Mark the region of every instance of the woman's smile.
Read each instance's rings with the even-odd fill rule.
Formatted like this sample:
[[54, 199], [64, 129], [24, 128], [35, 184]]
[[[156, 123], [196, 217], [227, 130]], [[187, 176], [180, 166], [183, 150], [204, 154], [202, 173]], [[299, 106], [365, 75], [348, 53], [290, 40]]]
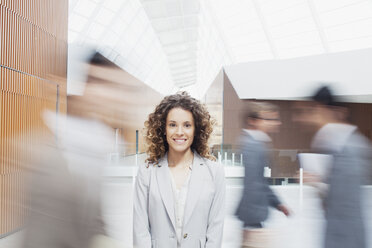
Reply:
[[176, 139], [172, 139], [178, 144], [184, 144], [187, 140], [188, 139], [182, 138], [174, 138]]

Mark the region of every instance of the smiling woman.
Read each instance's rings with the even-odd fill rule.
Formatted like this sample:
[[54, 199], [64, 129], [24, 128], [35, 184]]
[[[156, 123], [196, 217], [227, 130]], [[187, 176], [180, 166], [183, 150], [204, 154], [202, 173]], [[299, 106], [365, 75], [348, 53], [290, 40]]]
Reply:
[[191, 145], [191, 149], [195, 151], [200, 155], [208, 159], [215, 160], [215, 158], [210, 154], [210, 150], [208, 146], [208, 140], [213, 130], [213, 126], [214, 122], [211, 118], [209, 113], [205, 107], [197, 100], [189, 96], [186, 92], [181, 92], [183, 93], [168, 96], [164, 98], [156, 108], [154, 112], [150, 114], [148, 120], [144, 123], [147, 130], [146, 139], [148, 146], [147, 152], [148, 156], [147, 162], [156, 165], [160, 158], [162, 158], [169, 149], [169, 144], [166, 135], [166, 124], [170, 111], [176, 108], [186, 111], [192, 114], [192, 120], [194, 123], [195, 132], [194, 139]]
[[222, 166], [212, 161], [214, 157], [209, 153], [208, 140], [213, 130], [213, 122], [206, 108], [197, 100], [189, 96], [186, 92], [165, 97], [151, 114], [145, 124], [147, 131], [146, 139], [148, 144], [147, 155], [148, 153], [147, 163], [140, 167], [135, 187], [134, 210], [134, 247], [154, 247], [169, 248], [184, 247], [188, 248], [203, 247], [221, 247], [224, 213], [225, 180]]

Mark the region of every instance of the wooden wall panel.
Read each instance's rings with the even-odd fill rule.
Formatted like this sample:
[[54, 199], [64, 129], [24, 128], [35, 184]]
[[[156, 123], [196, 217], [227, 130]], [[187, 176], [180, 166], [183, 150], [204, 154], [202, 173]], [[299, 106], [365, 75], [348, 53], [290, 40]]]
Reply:
[[46, 132], [41, 119], [40, 114], [43, 109], [47, 108], [53, 111], [65, 113], [66, 109], [67, 42], [67, 34], [68, 0], [0, 0], [0, 17], [1, 21], [0, 30], [0, 142], [0, 237], [22, 226], [26, 210], [22, 206], [23, 201], [27, 198], [23, 189], [25, 183], [23, 179], [24, 173], [21, 161], [21, 154], [12, 141], [16, 136], [22, 143], [28, 151], [22, 155], [31, 158], [30, 145], [37, 135], [31, 131], [37, 128], [42, 128]]

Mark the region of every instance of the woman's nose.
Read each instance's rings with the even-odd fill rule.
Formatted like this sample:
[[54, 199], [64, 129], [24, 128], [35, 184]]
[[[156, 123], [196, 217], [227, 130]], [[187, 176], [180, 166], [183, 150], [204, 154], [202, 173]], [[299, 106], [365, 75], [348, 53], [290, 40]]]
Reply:
[[182, 126], [179, 126], [177, 129], [177, 134], [183, 134], [183, 130]]

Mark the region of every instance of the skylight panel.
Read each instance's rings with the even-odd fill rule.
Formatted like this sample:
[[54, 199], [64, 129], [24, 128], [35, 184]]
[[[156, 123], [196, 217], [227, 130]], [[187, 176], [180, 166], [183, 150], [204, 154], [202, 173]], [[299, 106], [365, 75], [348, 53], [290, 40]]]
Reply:
[[246, 53], [265, 52], [269, 50], [270, 50], [269, 44], [267, 42], [263, 41], [264, 42], [259, 42], [247, 44], [238, 44], [234, 46], [230, 47], [235, 51], [237, 57], [241, 53]]
[[361, 20], [372, 17], [372, 2], [370, 1], [367, 2], [365, 1], [361, 2], [358, 2], [358, 4], [352, 5], [347, 7], [324, 13], [320, 13], [320, 19], [321, 19], [324, 26], [325, 27], [330, 27], [338, 25], [345, 24], [358, 20]]
[[184, 38], [183, 33], [180, 31], [172, 31], [174, 32], [161, 33], [163, 34], [159, 35], [160, 42], [164, 45], [169, 45], [174, 44], [181, 43], [185, 41]]
[[95, 22], [90, 25], [88, 33], [88, 37], [91, 39], [96, 40], [100, 39], [102, 35], [106, 29], [104, 26], [96, 22]]
[[91, 17], [94, 11], [97, 6], [97, 3], [96, 3], [91, 0], [79, 0], [76, 6], [75, 5], [74, 11], [87, 18]]
[[229, 25], [230, 26], [220, 25], [230, 34], [228, 35], [235, 33], [237, 34], [242, 33], [248, 33], [253, 32], [262, 31], [262, 26], [260, 21], [258, 20], [260, 19], [256, 19], [246, 22], [241, 22]]
[[197, 15], [193, 16], [187, 16], [183, 18], [184, 20], [184, 22], [185, 28], [198, 27], [199, 23], [199, 20]]
[[312, 55], [316, 54], [320, 54], [324, 52], [324, 48], [323, 48], [322, 44], [318, 43], [319, 44], [314, 44], [305, 46], [297, 47], [293, 47], [289, 49], [280, 49], [279, 51], [279, 55], [281, 59], [285, 59], [299, 57]]
[[115, 50], [119, 53], [124, 57], [128, 56], [128, 55], [132, 50], [133, 48], [128, 45], [125, 40], [120, 40], [120, 42], [117, 42], [116, 46], [114, 47], [114, 51]]
[[112, 25], [109, 25], [111, 26], [106, 28], [111, 28], [111, 29], [114, 33], [118, 35], [122, 35], [124, 29], [125, 30], [127, 28], [128, 24], [126, 21], [120, 18], [116, 18], [115, 22], [112, 23]]
[[351, 5], [357, 4], [361, 2], [370, 1], [368, 0], [326, 0], [328, 1], [322, 0], [313, 0], [316, 6], [317, 6], [317, 10], [321, 13], [330, 11], [334, 11], [335, 9], [346, 8]]
[[238, 40], [236, 35], [235, 37], [230, 37], [226, 39], [232, 47], [233, 46], [242, 45], [246, 44], [248, 47], [250, 44], [263, 43], [267, 43], [267, 40], [265, 36], [263, 31], [262, 30], [259, 32], [251, 33], [247, 35], [239, 37], [239, 39]]
[[126, 0], [106, 0], [104, 1], [103, 2], [103, 6], [108, 9], [115, 12], [119, 10], [124, 3], [125, 5]]
[[200, 8], [199, 0], [181, 0], [181, 4], [183, 13], [187, 15], [193, 14], [197, 14], [199, 12]]
[[71, 43], [75, 42], [78, 37], [78, 33], [76, 32], [70, 31], [68, 34], [68, 42]]
[[278, 38], [282, 38], [295, 35], [300, 33], [304, 33], [311, 32], [317, 30], [317, 28], [314, 22], [313, 18], [305, 18], [307, 19], [302, 19], [297, 21], [288, 23], [274, 28], [270, 28], [270, 30], [271, 34], [274, 39]]
[[81, 32], [86, 25], [88, 21], [86, 18], [80, 15], [73, 12], [70, 17], [69, 20], [69, 29], [76, 32]]
[[162, 3], [158, 1], [154, 1], [152, 2], [147, 2], [143, 4], [144, 7], [147, 14], [149, 18], [161, 18], [167, 16], [167, 10], [163, 4], [160, 4]]
[[304, 3], [300, 5], [296, 5], [295, 7], [286, 9], [276, 13], [272, 14], [266, 14], [266, 12], [264, 8], [262, 8], [263, 14], [268, 26], [271, 27], [279, 26], [288, 23], [306, 18], [312, 17], [309, 8], [307, 4]]
[[95, 19], [95, 21], [99, 23], [108, 27], [115, 15], [115, 13], [105, 8], [101, 8], [98, 13]]
[[347, 39], [357, 39], [365, 37], [372, 36], [372, 18], [360, 21], [338, 26], [331, 28], [326, 29], [325, 31], [330, 42], [335, 41]]
[[286, 38], [278, 39], [275, 40], [275, 43], [280, 52], [281, 49], [288, 49], [300, 47], [317, 44], [321, 44], [321, 41], [318, 34], [318, 31], [312, 31], [314, 32], [310, 32], [301, 34], [295, 36], [291, 36]]
[[147, 49], [148, 47], [143, 44], [142, 40], [139, 40], [137, 44], [134, 49], [135, 49], [135, 52], [136, 50], [138, 56], [142, 59], [145, 55], [148, 49]]
[[349, 39], [339, 40], [330, 42], [330, 45], [333, 52], [338, 52], [351, 50], [357, 48], [362, 49], [371, 47], [372, 41], [372, 36], [368, 36], [370, 37], [364, 37]]
[[236, 60], [236, 63], [240, 63], [250, 61], [270, 60], [274, 58], [273, 57], [271, 50], [264, 52], [254, 52], [246, 53], [243, 51]]
[[101, 42], [102, 42], [102, 46], [106, 46], [112, 48], [116, 45], [119, 39], [118, 35], [113, 32], [112, 30], [108, 30], [105, 34], [104, 38], [103, 36]]
[[[127, 22], [127, 23], [131, 23], [131, 22], [137, 15], [139, 11], [137, 7], [132, 4], [127, 4], [123, 10], [124, 11], [120, 14], [120, 18], [121, 18]], [[132, 3], [132, 1], [129, 1], [129, 3]]]

